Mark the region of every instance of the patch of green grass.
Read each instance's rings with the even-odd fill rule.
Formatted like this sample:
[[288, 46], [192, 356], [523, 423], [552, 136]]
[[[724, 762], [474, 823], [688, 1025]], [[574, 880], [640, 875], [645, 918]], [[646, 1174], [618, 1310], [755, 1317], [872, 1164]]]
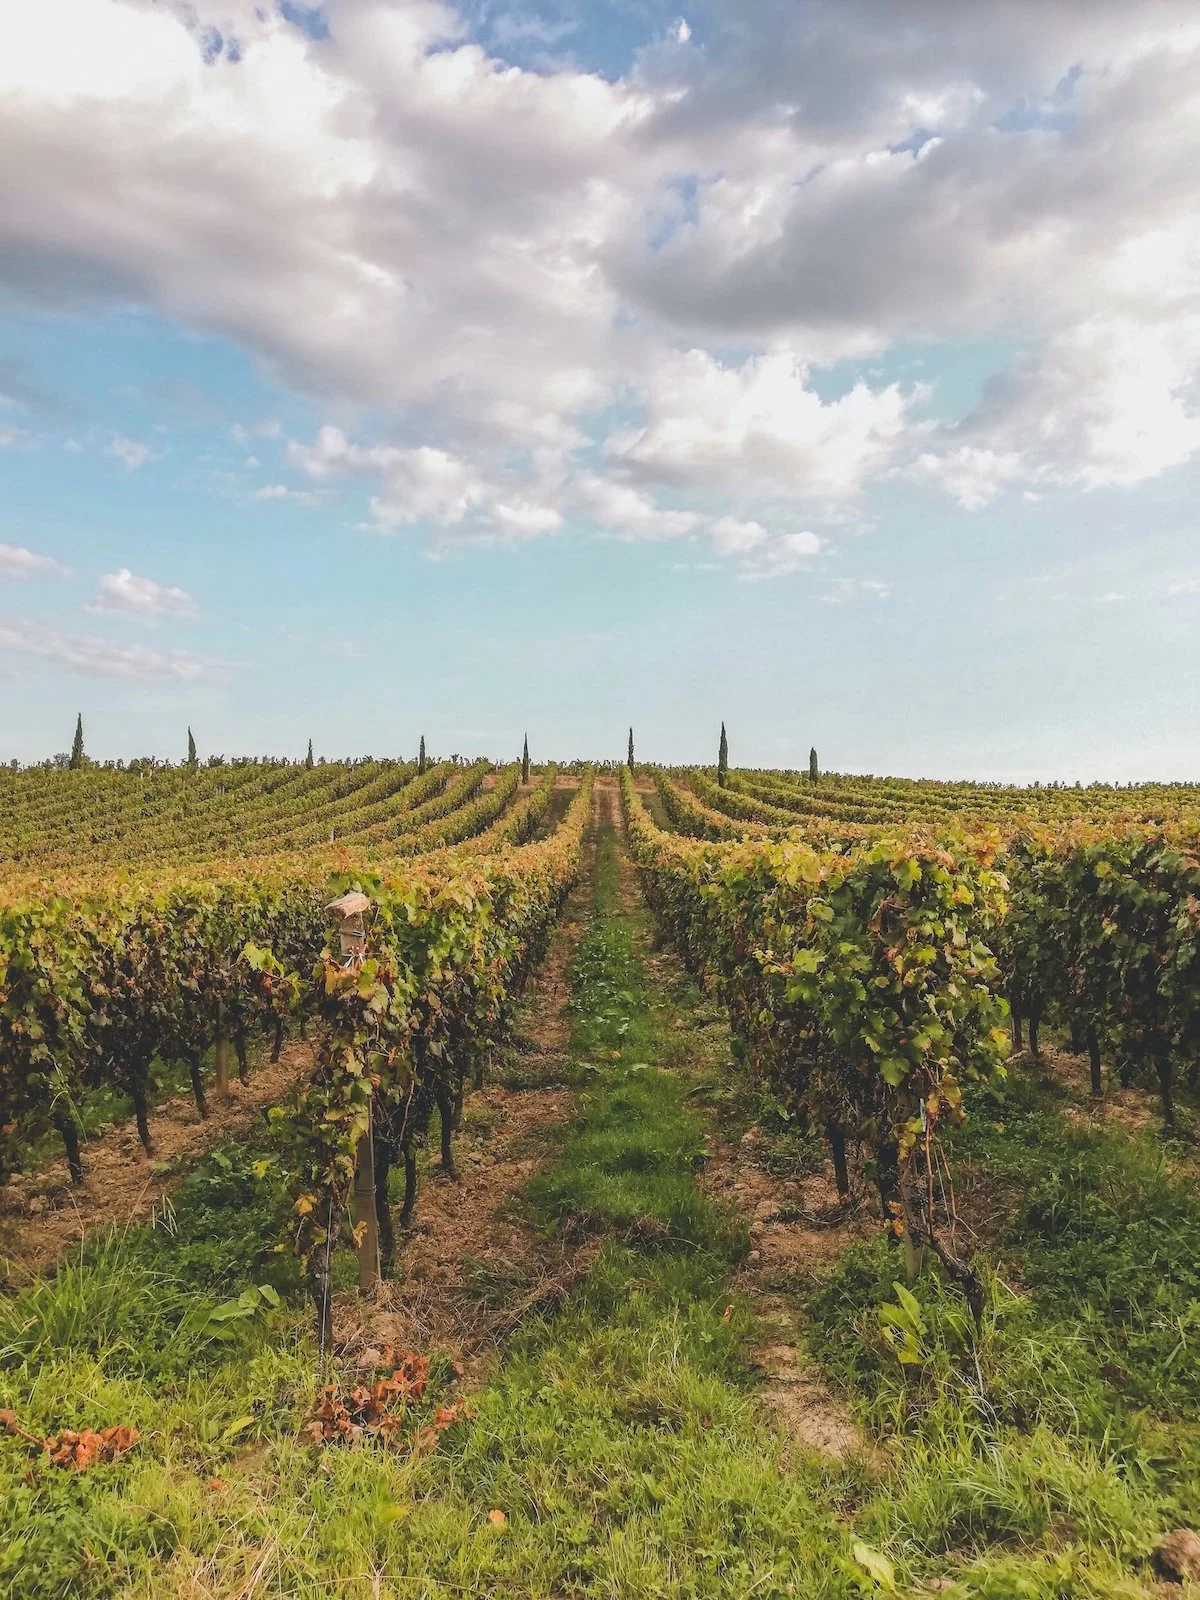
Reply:
[[571, 1049], [578, 1060], [592, 1062], [594, 1086], [585, 1093], [578, 1121], [554, 1169], [530, 1185], [529, 1198], [541, 1219], [572, 1225], [578, 1230], [614, 1231], [648, 1246], [711, 1251], [727, 1264], [747, 1249], [747, 1232], [699, 1189], [694, 1178], [706, 1152], [706, 1132], [688, 1098], [689, 1084], [652, 1064], [663, 1054], [663, 1019], [653, 1010], [646, 972], [635, 947], [637, 919], [619, 908], [615, 834], [606, 828], [598, 841], [595, 869], [596, 916], [580, 940], [571, 968], [573, 1023]]
[[1063, 1322], [1111, 1384], [1108, 1408], [1144, 1407], [1163, 1417], [1200, 1420], [1200, 1195], [1187, 1175], [1174, 1172], [1157, 1132], [1070, 1120], [1059, 1112], [1056, 1089], [1016, 1070], [1003, 1083], [974, 1091], [967, 1125], [955, 1142], [955, 1155], [1020, 1198], [996, 1242], [1047, 1323]]
[[1200, 1397], [1191, 1331], [1200, 1312], [1200, 1201], [1169, 1172], [1155, 1137], [1073, 1123], [1061, 1114], [1061, 1094], [1017, 1071], [1004, 1082], [973, 1090], [967, 1127], [953, 1140], [954, 1160], [1008, 1207], [980, 1260], [988, 1279], [988, 1309], [977, 1337], [963, 1316], [961, 1298], [932, 1271], [911, 1285], [921, 1324], [905, 1347], [904, 1362], [886, 1331], [904, 1311], [893, 1282], [903, 1277], [899, 1253], [882, 1240], [855, 1246], [805, 1296], [811, 1349], [870, 1426], [893, 1441], [894, 1481], [865, 1508], [860, 1526], [917, 1569], [954, 1551], [966, 1563], [972, 1594], [1117, 1595], [1138, 1591], [1135, 1577], [1162, 1531], [1200, 1517], [1200, 1431], [1193, 1422]]
[[22, 1429], [40, 1437], [61, 1430], [127, 1425], [138, 1428], [143, 1438], [128, 1455], [79, 1475], [55, 1466], [19, 1438], [0, 1439], [0, 1594], [32, 1600], [115, 1594], [123, 1581], [166, 1558], [179, 1541], [178, 1501], [196, 1495], [203, 1479], [221, 1470], [236, 1449], [296, 1429], [298, 1403], [312, 1391], [312, 1358], [307, 1339], [307, 1316], [255, 1293], [253, 1306], [230, 1310], [236, 1294], [274, 1280], [285, 1290], [295, 1285], [294, 1269], [264, 1249], [274, 1236], [277, 1193], [268, 1168], [260, 1178], [240, 1152], [216, 1151], [193, 1173], [154, 1226], [110, 1232], [65, 1258], [53, 1275], [12, 1296], [0, 1297], [0, 1408], [13, 1410]]

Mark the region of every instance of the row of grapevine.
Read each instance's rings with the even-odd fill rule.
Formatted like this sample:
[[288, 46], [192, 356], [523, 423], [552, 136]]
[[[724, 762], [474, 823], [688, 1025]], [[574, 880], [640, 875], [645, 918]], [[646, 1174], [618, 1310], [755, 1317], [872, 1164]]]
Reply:
[[[350, 846], [179, 868], [159, 881], [152, 871], [89, 882], [78, 894], [6, 893], [0, 907], [0, 1170], [15, 1147], [55, 1125], [64, 1141], [73, 1178], [83, 1176], [75, 1107], [101, 1084], [129, 1094], [143, 1145], [151, 1151], [150, 1086], [154, 1063], [187, 1065], [200, 1113], [207, 1110], [201, 1060], [216, 1036], [219, 1062], [231, 1041], [245, 1074], [247, 1033], [259, 1022], [274, 1030], [277, 1052], [285, 1021], [295, 1015], [316, 1028], [314, 1072], [291, 1108], [274, 1112], [295, 1178], [296, 1245], [314, 1272], [314, 1290], [327, 1322], [327, 1280], [317, 1272], [313, 1246], [354, 1232], [345, 1215], [346, 1185], [362, 1140], [354, 1109], [364, 1094], [371, 1105], [379, 1233], [390, 1256], [387, 1175], [393, 1160], [405, 1160], [412, 1202], [415, 1136], [424, 1132], [434, 1104], [442, 1108], [444, 1152], [465, 1081], [501, 1034], [507, 1005], [519, 987], [577, 870], [592, 781], [584, 779], [561, 825], [540, 843], [531, 842], [547, 813], [557, 777], [550, 768], [520, 800], [515, 764], [484, 788], [487, 766], [479, 762], [399, 818], [371, 821]], [[329, 894], [350, 886], [367, 891], [371, 908], [365, 957], [346, 959], [330, 935]], [[362, 810], [373, 817], [380, 799], [376, 774]]]
[[[294, 1247], [306, 1264], [323, 1344], [329, 1337], [329, 1255], [339, 1241], [361, 1246], [377, 1231], [382, 1271], [389, 1272], [393, 1247], [387, 1176], [397, 1159], [406, 1164], [405, 1212], [411, 1211], [415, 1180], [414, 1138], [424, 1132], [435, 1104], [441, 1114], [444, 1156], [449, 1157], [447, 1135], [466, 1084], [503, 1035], [507, 1014], [577, 875], [591, 806], [592, 779], [586, 775], [560, 825], [544, 840], [367, 882], [371, 903], [365, 956], [347, 959], [327, 944], [314, 972], [319, 1041], [316, 1069], [292, 1108], [274, 1113], [294, 1165]], [[352, 1217], [349, 1204], [358, 1174], [360, 1205]], [[371, 1173], [363, 1201], [363, 1168]]]
[[335, 763], [323, 767], [263, 766], [140, 774], [106, 771], [58, 772], [55, 785], [41, 784], [42, 800], [33, 800], [24, 785], [25, 773], [9, 783], [9, 806], [0, 823], [0, 860], [32, 868], [77, 870], [84, 865], [117, 866], [136, 860], [263, 853], [263, 842], [372, 800], [404, 810], [444, 788], [453, 769], [445, 766], [430, 783], [415, 783], [416, 769], [410, 763]]
[[[1018, 1047], [1028, 1024], [1030, 1048], [1038, 1056], [1041, 1024], [1048, 1017], [1067, 1031], [1074, 1049], [1089, 1055], [1093, 1095], [1103, 1093], [1102, 1061], [1111, 1059], [1125, 1084], [1143, 1076], [1158, 1085], [1165, 1123], [1174, 1125], [1176, 1080], [1182, 1063], [1193, 1086], [1200, 1077], [1200, 1029], [1195, 1016], [1196, 938], [1200, 884], [1196, 871], [1199, 805], [1192, 786], [1004, 788], [1000, 786], [908, 784], [913, 801], [904, 806], [895, 798], [905, 787], [895, 780], [841, 779], [840, 792], [857, 796], [843, 823], [833, 823], [807, 780], [792, 774], [792, 838], [849, 849], [861, 838], [921, 837], [937, 840], [972, 831], [997, 843], [997, 863], [1009, 879], [1011, 911], [997, 942]], [[686, 783], [703, 808], [677, 798], [683, 786], [660, 775], [659, 789], [676, 791], [666, 813], [680, 833], [735, 837], [739, 822], [753, 822], [759, 831], [788, 813], [751, 797], [764, 792], [762, 775], [727, 774], [725, 789], [693, 770]], [[860, 798], [886, 790], [890, 812], [876, 811], [871, 827], [859, 821], [869, 813]]]
[[416, 807], [403, 808], [407, 789], [390, 801], [399, 813], [385, 825], [394, 838], [382, 848], [372, 842], [380, 824], [374, 821], [350, 843], [230, 862], [208, 862], [200, 840], [196, 862], [170, 870], [59, 878], [51, 891], [38, 879], [9, 881], [0, 895], [0, 1171], [6, 1166], [5, 1145], [26, 1143], [53, 1125], [64, 1141], [73, 1178], [81, 1177], [76, 1106], [99, 1086], [113, 1087], [131, 1098], [142, 1143], [150, 1151], [149, 1106], [154, 1065], [187, 1067], [200, 1113], [207, 1111], [201, 1061], [216, 1038], [221, 1073], [224, 1047], [231, 1043], [244, 1078], [249, 1036], [259, 1024], [272, 1031], [277, 1054], [287, 1016], [302, 1005], [298, 974], [310, 972], [324, 938], [323, 892], [333, 873], [369, 874], [388, 862], [459, 843], [495, 827], [502, 845], [506, 815], [514, 809], [512, 841], [523, 839], [536, 824], [525, 807], [512, 808], [519, 768], [506, 768], [491, 789], [482, 789], [485, 772], [481, 763]]
[[866, 777], [826, 773], [815, 786], [806, 773], [730, 769], [724, 786], [804, 815], [825, 815], [866, 822], [894, 823], [923, 820], [939, 826], [988, 818], [1007, 827], [1066, 824], [1072, 821], [1104, 822], [1113, 824], [1186, 822], [1200, 817], [1200, 787], [1183, 784], [1102, 785], [1014, 785]]
[[841, 1192], [848, 1192], [847, 1144], [857, 1143], [873, 1168], [885, 1214], [914, 1250], [931, 1247], [979, 1312], [981, 1285], [955, 1249], [953, 1200], [936, 1131], [943, 1119], [961, 1115], [963, 1081], [984, 1076], [1001, 1061], [1008, 1045], [999, 971], [989, 943], [1007, 911], [1006, 882], [986, 850], [937, 846], [911, 841], [863, 842], [851, 850], [822, 852], [795, 838], [712, 844], [680, 837], [656, 827], [626, 773], [621, 789], [632, 851], [648, 901], [691, 967], [704, 975], [726, 1006], [740, 1046], [793, 1112], [826, 1131]]
[[1101, 1054], [1113, 1059], [1126, 1082], [1145, 1071], [1157, 1082], [1167, 1125], [1175, 1121], [1174, 1086], [1176, 1063], [1183, 1058], [1194, 1076], [1200, 1053], [1200, 862], [1194, 830], [1114, 829], [1078, 828], [1034, 831], [1011, 840], [1002, 860], [1012, 886], [1012, 911], [998, 944], [1018, 1042], [1022, 1021], [1028, 1021], [1031, 1047], [1038, 1054], [1038, 1027], [1049, 1013], [1090, 1056], [1093, 1095], [1102, 1094]]
[[[954, 788], [953, 804], [943, 805], [943, 785], [911, 785], [918, 803], [884, 807], [864, 826], [870, 780], [847, 780], [856, 802], [839, 824], [811, 800], [812, 784], [797, 778], [791, 788], [792, 828], [781, 829], [760, 777], [727, 773], [725, 788], [692, 770], [681, 781], [656, 773], [657, 794], [674, 833], [657, 829], [628, 781], [625, 798], [631, 838], [649, 898], [691, 964], [710, 978], [729, 1008], [737, 1035], [787, 1105], [826, 1128], [841, 1189], [847, 1185], [846, 1135], [857, 1137], [890, 1208], [901, 1212], [906, 1232], [928, 1233], [936, 1174], [954, 1194], [936, 1146], [937, 1118], [957, 1109], [963, 1076], [986, 1075], [1007, 1052], [1001, 1026], [1009, 1014], [1018, 1049], [1027, 1024], [1031, 1051], [1039, 1056], [1039, 1028], [1051, 1018], [1089, 1058], [1093, 1095], [1103, 1094], [1103, 1061], [1111, 1061], [1127, 1085], [1140, 1077], [1157, 1084], [1167, 1127], [1175, 1122], [1175, 1096], [1181, 1063], [1193, 1088], [1200, 1082], [1200, 834], [1195, 791], [1167, 786], [1130, 790]], [[925, 1190], [904, 1168], [915, 1152]]]

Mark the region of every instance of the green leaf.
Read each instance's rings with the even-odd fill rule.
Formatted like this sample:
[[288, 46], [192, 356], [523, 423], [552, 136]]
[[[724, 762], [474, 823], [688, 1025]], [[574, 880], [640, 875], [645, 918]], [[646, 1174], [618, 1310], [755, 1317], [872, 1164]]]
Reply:
[[258, 1419], [253, 1414], [238, 1419], [227, 1426], [220, 1436], [223, 1443], [229, 1443], [248, 1428], [255, 1424]]
[[893, 1285], [897, 1299], [909, 1317], [915, 1329], [922, 1335], [927, 1333], [927, 1326], [924, 1320], [920, 1304], [910, 1290], [903, 1284], [897, 1281]]
[[895, 1574], [893, 1565], [886, 1556], [860, 1541], [855, 1541], [852, 1546], [852, 1555], [854, 1560], [879, 1589], [889, 1592], [895, 1591]]

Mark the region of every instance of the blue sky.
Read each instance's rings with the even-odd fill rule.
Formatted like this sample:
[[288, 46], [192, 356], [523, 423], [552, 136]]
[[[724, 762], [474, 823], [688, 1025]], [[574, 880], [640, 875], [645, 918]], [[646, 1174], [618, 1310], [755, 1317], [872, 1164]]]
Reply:
[[1193, 189], [1200, 37], [1183, 5], [1141, 13], [1044, 1], [1021, 29], [1016, 0], [951, 15], [930, 0], [901, 0], [883, 23], [867, 1], [660, 6], [336, 1], [317, 11], [269, 11], [241, 0], [147, 7], [138, 0], [49, 0], [21, 17], [0, 81], [0, 339], [0, 758], [36, 759], [65, 747], [80, 709], [95, 756], [182, 755], [190, 723], [202, 753], [392, 753], [516, 754], [527, 728], [534, 756], [620, 756], [630, 721], [646, 759], [708, 759], [723, 718], [736, 763], [803, 766], [811, 743], [835, 769], [1011, 779], [1197, 777], [1200, 545], [1194, 512], [1200, 470], [1200, 220]]

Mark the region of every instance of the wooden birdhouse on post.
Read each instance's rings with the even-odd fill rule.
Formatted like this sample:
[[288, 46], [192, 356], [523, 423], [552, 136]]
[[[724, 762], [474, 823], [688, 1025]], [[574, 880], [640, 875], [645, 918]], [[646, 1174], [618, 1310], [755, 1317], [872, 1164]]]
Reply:
[[326, 905], [327, 913], [339, 919], [338, 935], [343, 964], [347, 965], [364, 957], [366, 946], [366, 932], [364, 922], [364, 914], [371, 904], [369, 897], [360, 891], [350, 891]]

